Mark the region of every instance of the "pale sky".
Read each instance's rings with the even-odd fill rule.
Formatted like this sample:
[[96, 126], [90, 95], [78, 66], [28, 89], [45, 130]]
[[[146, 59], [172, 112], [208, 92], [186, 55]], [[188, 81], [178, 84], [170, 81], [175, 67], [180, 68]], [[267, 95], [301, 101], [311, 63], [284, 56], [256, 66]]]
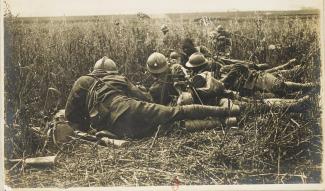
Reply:
[[302, 7], [308, 7], [321, 9], [323, 5], [323, 0], [158, 0], [82, 0], [4, 0], [8, 3], [13, 14], [19, 14], [19, 16], [60, 16], [67, 15], [65, 16], [80, 15], [100, 15], [121, 14], [142, 12], [150, 14], [155, 14], [185, 12], [196, 12], [219, 11], [232, 11], [237, 10], [241, 11], [256, 10], [296, 10]]

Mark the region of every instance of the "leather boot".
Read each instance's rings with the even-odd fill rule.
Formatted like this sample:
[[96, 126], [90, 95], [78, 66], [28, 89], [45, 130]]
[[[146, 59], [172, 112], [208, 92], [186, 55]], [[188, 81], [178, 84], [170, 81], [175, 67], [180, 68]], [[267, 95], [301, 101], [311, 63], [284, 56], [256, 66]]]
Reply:
[[312, 89], [316, 87], [316, 84], [312, 83], [301, 83], [289, 82], [285, 82], [285, 88], [286, 92], [290, 92], [289, 93], [298, 91], [302, 91], [306, 92], [311, 90]]
[[303, 98], [297, 99], [270, 99], [266, 100], [266, 104], [271, 108], [269, 109], [275, 110], [281, 112], [287, 111], [288, 112], [293, 112], [298, 113], [306, 111], [308, 108], [310, 97], [308, 96], [304, 96]]
[[294, 100], [294, 99], [290, 101], [278, 104], [282, 105], [282, 111], [292, 112], [297, 113], [305, 112], [311, 105], [310, 98], [309, 96], [305, 96], [297, 100]]

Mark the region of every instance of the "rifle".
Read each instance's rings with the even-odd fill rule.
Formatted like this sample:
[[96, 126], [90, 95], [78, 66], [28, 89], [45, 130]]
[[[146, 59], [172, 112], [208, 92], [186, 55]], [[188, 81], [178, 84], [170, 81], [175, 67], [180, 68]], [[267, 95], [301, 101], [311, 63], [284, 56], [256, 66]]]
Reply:
[[[84, 140], [88, 142], [95, 142], [102, 146], [104, 146], [113, 145], [118, 147], [123, 146], [129, 142], [125, 140], [123, 140], [115, 139], [114, 135], [112, 136], [113, 135], [109, 132], [104, 130], [105, 131], [100, 131], [95, 134], [97, 135], [92, 135], [84, 132], [76, 131], [75, 132], [75, 137], [69, 137], [73, 139], [79, 139], [77, 138]], [[110, 138], [111, 137], [113, 138]]]
[[243, 64], [247, 65], [254, 64], [253, 62], [241, 60], [236, 59], [232, 59], [223, 57], [219, 57], [217, 58], [224, 62], [226, 65], [229, 65], [237, 63]]

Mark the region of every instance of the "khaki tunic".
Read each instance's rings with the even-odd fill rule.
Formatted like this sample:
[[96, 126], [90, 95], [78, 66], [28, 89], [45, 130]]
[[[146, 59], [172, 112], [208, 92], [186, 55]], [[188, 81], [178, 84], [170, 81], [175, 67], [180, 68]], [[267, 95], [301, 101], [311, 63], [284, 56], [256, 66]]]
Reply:
[[102, 75], [104, 74], [92, 74], [110, 85], [97, 88], [102, 92], [97, 92], [97, 97], [95, 102], [91, 102], [90, 94], [92, 86], [96, 83], [96, 79], [90, 75], [81, 77], [75, 82], [68, 99], [65, 110], [65, 114], [68, 121], [74, 124], [73, 126], [78, 128], [80, 130], [87, 131], [90, 125], [97, 130], [108, 130], [120, 137], [124, 137], [135, 138], [147, 136], [155, 131], [159, 124], [165, 124], [175, 120], [180, 111], [179, 107], [170, 107], [146, 102], [151, 101], [151, 97], [137, 88], [124, 77], [116, 74]]

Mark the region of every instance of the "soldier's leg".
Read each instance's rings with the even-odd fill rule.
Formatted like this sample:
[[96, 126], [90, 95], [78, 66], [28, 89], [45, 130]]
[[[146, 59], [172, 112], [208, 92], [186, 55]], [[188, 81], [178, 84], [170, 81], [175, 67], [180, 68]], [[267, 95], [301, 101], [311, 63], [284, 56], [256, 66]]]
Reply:
[[298, 72], [301, 72], [302, 68], [301, 70], [301, 65], [297, 65], [299, 66], [295, 66], [294, 68], [289, 69], [285, 69], [279, 70], [272, 72], [273, 75], [286, 76], [284, 77], [292, 75], [297, 75]]
[[171, 123], [182, 120], [189, 119], [203, 119], [207, 117], [221, 117], [231, 115], [229, 116], [239, 115], [239, 107], [235, 106], [231, 108], [223, 108], [215, 106], [211, 106], [193, 105], [172, 107], [156, 104], [130, 99], [123, 101], [116, 104], [127, 104], [130, 106], [128, 110], [121, 115], [114, 123], [112, 129], [113, 133], [123, 137], [129, 137], [134, 138], [139, 137], [146, 136], [150, 134], [160, 125]]
[[188, 105], [184, 106], [177, 106], [181, 109], [177, 116], [175, 116], [174, 120], [194, 119], [203, 119], [207, 117], [220, 117], [231, 116], [235, 116], [239, 115], [240, 111], [240, 110], [239, 106], [235, 105], [232, 106], [234, 107], [229, 108], [213, 106], [197, 105]]
[[290, 60], [286, 63], [282, 65], [280, 65], [276, 67], [274, 67], [270, 69], [265, 70], [265, 72], [271, 73], [281, 70], [287, 69], [291, 67], [298, 62], [297, 61], [296, 59], [292, 59]]
[[[234, 104], [232, 100], [227, 98], [221, 98], [217, 104], [217, 106], [224, 108], [230, 108], [230, 109], [234, 107], [239, 107], [238, 105]], [[221, 122], [226, 126], [230, 127], [231, 126], [236, 126], [237, 124], [237, 117], [233, 116], [227, 116], [223, 117], [220, 117]]]
[[208, 119], [200, 120], [187, 120], [181, 121], [180, 125], [188, 131], [197, 131], [209, 129], [215, 128], [220, 129], [222, 128], [222, 124], [220, 120], [216, 118], [206, 118]]
[[271, 66], [270, 65], [266, 63], [261, 63], [263, 64], [256, 64], [255, 66], [257, 70], [264, 70], [264, 71], [271, 68]]
[[260, 91], [263, 92], [269, 92], [274, 93], [276, 87], [277, 88], [282, 82], [282, 81], [273, 75], [269, 73], [263, 72], [258, 75], [255, 85], [255, 89]]
[[274, 109], [280, 111], [295, 112], [297, 113], [304, 112], [308, 106], [310, 98], [308, 97], [310, 96], [305, 96], [305, 97], [298, 99], [265, 99], [265, 104], [266, 104], [272, 109]]
[[263, 72], [259, 75], [255, 85], [256, 89], [259, 90], [273, 93], [279, 96], [283, 96], [287, 94], [299, 91], [309, 91], [318, 86], [314, 83], [300, 83], [285, 81], [281, 80], [273, 75], [273, 74]]
[[271, 111], [282, 112], [286, 111], [287, 112], [293, 112], [298, 113], [303, 112], [307, 109], [309, 101], [309, 96], [305, 96], [305, 97], [298, 99], [282, 99], [276, 98], [268, 99], [264, 99], [263, 102], [251, 101], [253, 102], [242, 102], [241, 101], [240, 106], [242, 110], [247, 110], [254, 111], [258, 113], [263, 113]]
[[285, 86], [285, 91], [289, 93], [295, 92], [298, 91], [309, 91], [317, 86], [315, 85], [317, 84], [311, 83], [304, 83], [288, 82], [284, 82]]

